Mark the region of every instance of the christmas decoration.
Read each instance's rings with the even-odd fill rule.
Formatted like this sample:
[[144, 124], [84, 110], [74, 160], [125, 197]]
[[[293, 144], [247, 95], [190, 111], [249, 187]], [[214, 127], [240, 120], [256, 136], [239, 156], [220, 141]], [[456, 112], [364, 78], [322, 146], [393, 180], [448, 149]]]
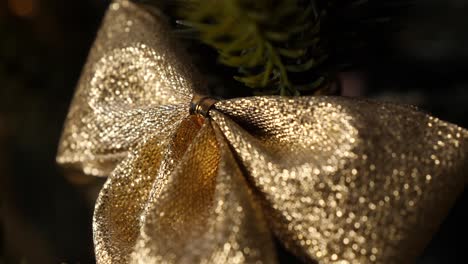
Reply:
[[260, 96], [223, 100], [206, 97], [204, 81], [177, 40], [173, 38], [167, 22], [161, 15], [126, 0], [117, 0], [111, 5], [83, 73], [65, 125], [58, 156], [58, 162], [83, 169], [86, 173], [99, 176], [109, 176], [97, 201], [93, 223], [96, 255], [99, 263], [277, 263], [273, 237], [277, 237], [287, 249], [307, 262], [332, 263], [410, 263], [419, 255], [465, 183], [466, 159], [468, 152], [468, 131], [425, 114], [412, 107], [371, 101], [328, 96], [302, 97]]

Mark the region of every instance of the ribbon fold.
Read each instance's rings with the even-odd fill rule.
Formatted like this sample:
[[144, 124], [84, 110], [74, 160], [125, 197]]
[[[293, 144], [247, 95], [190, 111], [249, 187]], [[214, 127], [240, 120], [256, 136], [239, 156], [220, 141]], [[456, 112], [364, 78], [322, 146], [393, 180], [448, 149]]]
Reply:
[[116, 0], [111, 4], [86, 65], [67, 118], [57, 158], [58, 162], [83, 169], [85, 173], [100, 176], [110, 175], [97, 200], [93, 224], [95, 248], [98, 263], [278, 263], [273, 238], [277, 237], [287, 249], [308, 262], [331, 263], [411, 263], [419, 255], [457, 196], [464, 188], [468, 149], [468, 131], [435, 118], [407, 106], [338, 97], [253, 97], [217, 101], [203, 100], [190, 106], [192, 97], [205, 93], [195, 88], [204, 86], [203, 80], [190, 63], [184, 51], [172, 37], [166, 21], [158, 14], [126, 0]]

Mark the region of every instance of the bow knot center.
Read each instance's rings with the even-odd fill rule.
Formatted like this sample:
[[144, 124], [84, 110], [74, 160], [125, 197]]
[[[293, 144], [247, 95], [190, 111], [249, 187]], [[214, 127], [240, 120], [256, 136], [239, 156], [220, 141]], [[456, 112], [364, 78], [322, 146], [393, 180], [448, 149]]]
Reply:
[[204, 117], [208, 116], [210, 110], [213, 106], [218, 100], [208, 96], [200, 95], [195, 94], [192, 99], [190, 105], [190, 114], [193, 115], [200, 115]]

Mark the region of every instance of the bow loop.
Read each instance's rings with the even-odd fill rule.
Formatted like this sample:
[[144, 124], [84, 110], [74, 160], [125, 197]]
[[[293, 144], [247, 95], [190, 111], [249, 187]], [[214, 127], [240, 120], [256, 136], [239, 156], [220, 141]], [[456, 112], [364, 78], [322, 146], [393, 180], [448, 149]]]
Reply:
[[187, 106], [196, 87], [205, 87], [204, 83], [189, 62], [179, 44], [169, 37], [171, 33], [163, 18], [127, 0], [119, 0], [112, 3], [105, 17], [81, 77], [67, 118], [58, 153], [57, 162], [84, 169], [87, 174], [108, 176], [118, 163], [127, 155], [129, 150], [137, 146], [142, 139], [165, 130], [170, 125], [181, 122], [188, 111]]

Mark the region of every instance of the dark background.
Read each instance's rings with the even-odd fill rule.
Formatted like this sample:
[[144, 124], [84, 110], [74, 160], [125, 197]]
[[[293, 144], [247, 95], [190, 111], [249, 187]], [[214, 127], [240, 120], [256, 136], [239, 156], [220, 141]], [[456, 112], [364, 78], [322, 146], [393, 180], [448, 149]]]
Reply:
[[[109, 0], [83, 0], [75, 1], [53, 0], [0, 0], [0, 263], [94, 263], [91, 223], [94, 200], [104, 180], [61, 170], [55, 163], [55, 154], [62, 126], [74, 88], [105, 9]], [[356, 70], [341, 74], [344, 86], [344, 94], [351, 96], [365, 96], [394, 101], [414, 104], [440, 118], [468, 128], [468, 74], [468, 1], [444, 0], [428, 0], [417, 2], [400, 21], [405, 26], [402, 31], [376, 40], [362, 58], [360, 65]], [[463, 194], [421, 258], [419, 263], [461, 263], [467, 246], [456, 239], [467, 231], [466, 225], [468, 218], [462, 213], [466, 209], [467, 199]]]

